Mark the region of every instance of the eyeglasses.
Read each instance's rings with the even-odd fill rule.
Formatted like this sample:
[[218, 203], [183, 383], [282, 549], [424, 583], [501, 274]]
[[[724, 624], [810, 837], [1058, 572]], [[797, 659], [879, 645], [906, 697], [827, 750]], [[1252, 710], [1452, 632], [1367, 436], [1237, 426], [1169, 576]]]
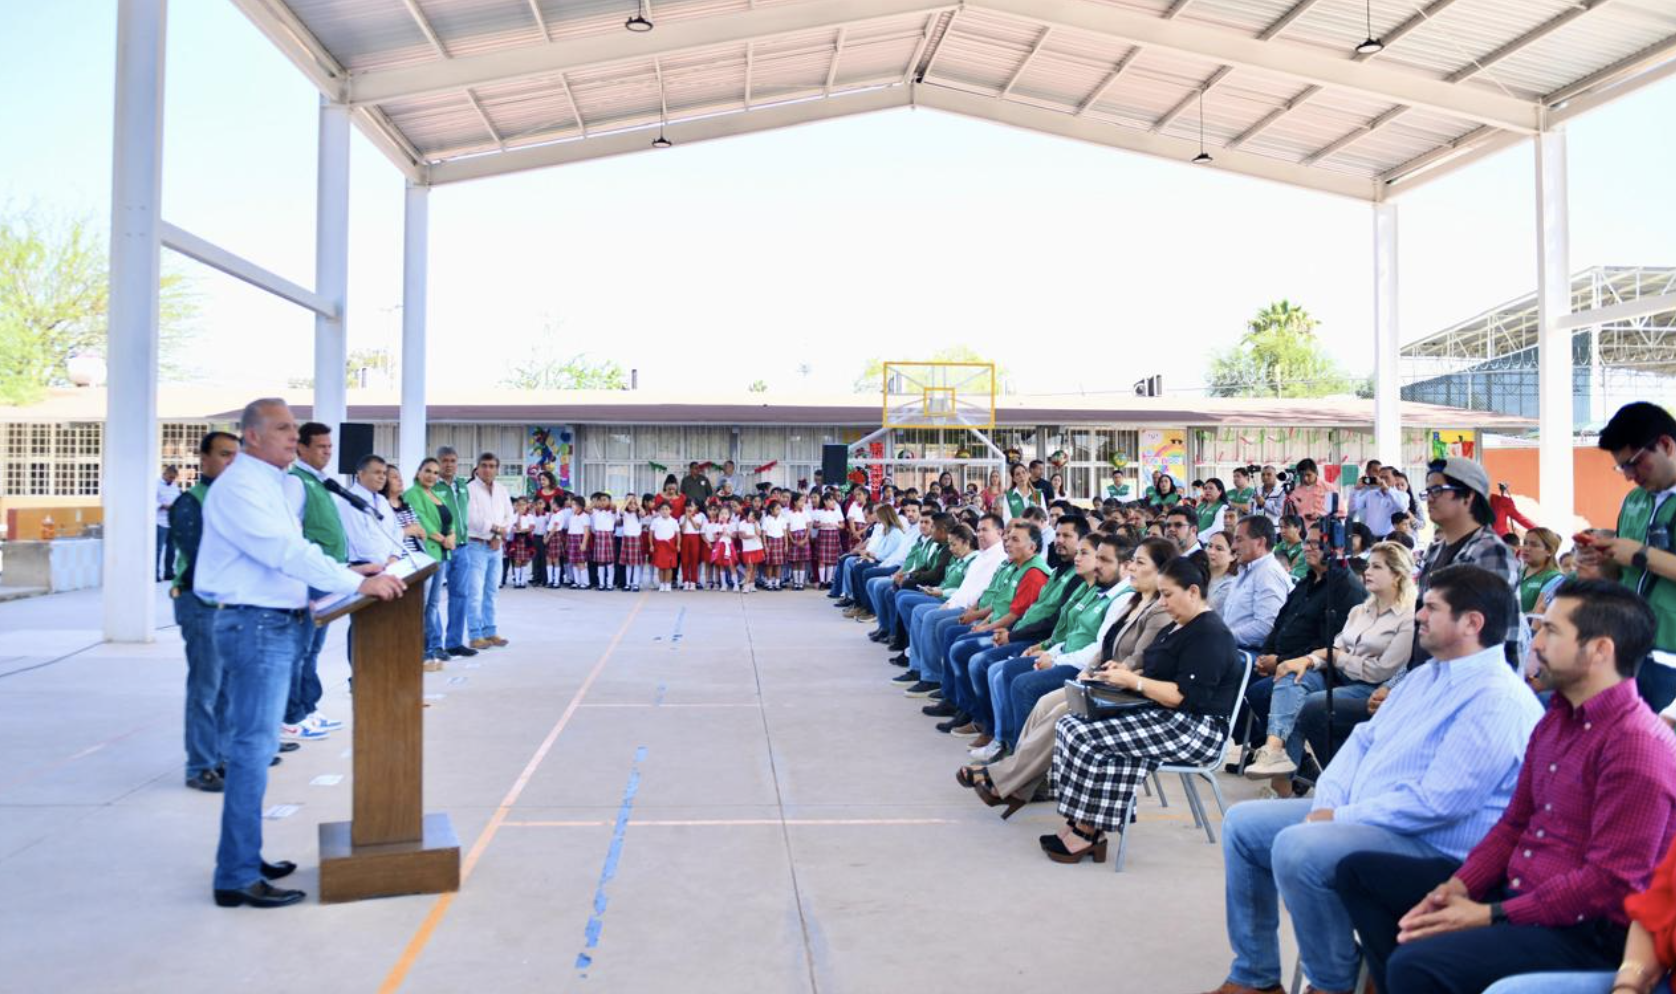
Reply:
[[1453, 492], [1458, 493], [1466, 492], [1465, 488], [1449, 485], [1439, 485], [1426, 488], [1420, 492], [1420, 496], [1426, 500], [1430, 500], [1445, 493]]
[[1616, 465], [1617, 471], [1627, 476], [1633, 473], [1643, 458], [1652, 451], [1656, 443], [1649, 443], [1638, 450], [1631, 458], [1624, 462]]

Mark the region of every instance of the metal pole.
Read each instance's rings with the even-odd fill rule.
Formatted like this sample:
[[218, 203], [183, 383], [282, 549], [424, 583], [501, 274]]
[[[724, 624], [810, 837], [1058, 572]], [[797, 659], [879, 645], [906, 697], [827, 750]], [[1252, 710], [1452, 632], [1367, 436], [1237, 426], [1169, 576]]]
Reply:
[[428, 267], [428, 203], [429, 187], [408, 182], [405, 192], [401, 366], [401, 399], [399, 445], [399, 467], [411, 479], [427, 451], [426, 376], [426, 310]]
[[350, 149], [349, 138], [349, 107], [321, 99], [318, 135], [316, 250], [315, 292], [336, 304], [336, 317], [315, 316], [313, 419], [335, 430], [346, 419], [347, 313], [346, 303], [347, 289]]
[[157, 419], [162, 143], [166, 17], [166, 0], [120, 0], [116, 51], [108, 337], [109, 388], [103, 451], [102, 497], [104, 512], [102, 599], [104, 636], [109, 641], [144, 642], [153, 640], [156, 599], [154, 592], [157, 562], [154, 487], [160, 471], [160, 443]]
[[1570, 314], [1569, 235], [1565, 132], [1557, 128], [1536, 136], [1538, 238], [1539, 364], [1540, 499], [1547, 524], [1568, 535], [1574, 508], [1573, 447], [1574, 421], [1572, 378], [1572, 331], [1559, 326], [1562, 319]]
[[1403, 453], [1398, 368], [1400, 352], [1397, 293], [1398, 287], [1398, 250], [1397, 207], [1395, 203], [1380, 203], [1373, 206], [1375, 316], [1374, 403], [1375, 452], [1382, 464], [1401, 466]]

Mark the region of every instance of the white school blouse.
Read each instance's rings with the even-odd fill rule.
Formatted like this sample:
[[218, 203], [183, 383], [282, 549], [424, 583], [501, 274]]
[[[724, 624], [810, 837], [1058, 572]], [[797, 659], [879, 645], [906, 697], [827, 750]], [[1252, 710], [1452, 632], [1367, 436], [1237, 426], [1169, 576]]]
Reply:
[[759, 533], [760, 529], [758, 525], [749, 521], [742, 521], [737, 526], [737, 531], [741, 544], [741, 551], [761, 551], [763, 546]]
[[771, 515], [764, 518], [761, 524], [762, 532], [765, 537], [783, 538], [787, 530], [787, 516], [782, 514], [777, 516]]
[[683, 516], [681, 520], [681, 534], [686, 535], [704, 535], [704, 527], [708, 522], [707, 517], [701, 513], [693, 517]]
[[590, 513], [592, 531], [599, 532], [613, 532], [616, 522], [616, 516], [613, 511], [596, 509]]
[[702, 528], [702, 532], [705, 543], [714, 544], [718, 537], [732, 529], [719, 522], [706, 520]]
[[642, 521], [639, 515], [624, 513], [620, 519], [622, 537], [640, 537], [643, 531]]
[[573, 535], [583, 535], [589, 532], [590, 517], [587, 512], [573, 513], [567, 525], [567, 533]]
[[653, 539], [657, 541], [666, 541], [673, 540], [680, 531], [680, 523], [673, 517], [664, 518], [660, 516], [652, 519], [650, 526], [650, 531]]
[[793, 532], [806, 531], [809, 525], [810, 517], [809, 512], [803, 511], [787, 511], [783, 516], [787, 523], [789, 531]]
[[551, 517], [549, 514], [533, 515], [533, 532], [536, 537], [545, 537], [549, 528]]

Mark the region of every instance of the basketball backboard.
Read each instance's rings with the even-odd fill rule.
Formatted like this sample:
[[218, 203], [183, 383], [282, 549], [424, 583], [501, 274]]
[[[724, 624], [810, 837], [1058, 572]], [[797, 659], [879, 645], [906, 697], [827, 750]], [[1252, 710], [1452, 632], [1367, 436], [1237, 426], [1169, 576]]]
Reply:
[[995, 421], [995, 365], [990, 363], [960, 362], [885, 362], [883, 369], [883, 427], [903, 429], [934, 428], [965, 428], [992, 429]]

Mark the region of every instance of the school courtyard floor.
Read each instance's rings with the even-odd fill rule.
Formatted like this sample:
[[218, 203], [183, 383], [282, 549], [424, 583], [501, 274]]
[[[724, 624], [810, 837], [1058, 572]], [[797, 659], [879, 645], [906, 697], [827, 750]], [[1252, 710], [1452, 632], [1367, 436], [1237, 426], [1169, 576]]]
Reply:
[[[427, 675], [425, 809], [449, 813], [468, 857], [459, 894], [317, 904], [316, 824], [349, 817], [351, 728], [288, 755], [269, 781], [265, 856], [301, 864], [291, 883], [312, 893], [306, 904], [273, 911], [214, 908], [209, 886], [221, 799], [185, 789], [181, 767], [182, 649], [173, 627], [145, 646], [99, 644], [97, 591], [0, 603], [0, 990], [20, 992], [226, 991], [429, 992], [836, 992], [1204, 991], [1226, 976], [1221, 853], [1194, 826], [1174, 777], [1167, 807], [1146, 799], [1121, 875], [1109, 864], [1054, 865], [1039, 852], [1036, 837], [1060, 824], [1050, 804], [1031, 805], [1006, 823], [953, 781], [966, 745], [941, 734], [893, 684], [886, 654], [816, 592], [644, 594], [503, 590], [500, 629], [512, 644]], [[322, 661], [328, 715], [350, 717], [340, 623]], [[1254, 784], [1223, 778], [1230, 800], [1254, 795]]]

